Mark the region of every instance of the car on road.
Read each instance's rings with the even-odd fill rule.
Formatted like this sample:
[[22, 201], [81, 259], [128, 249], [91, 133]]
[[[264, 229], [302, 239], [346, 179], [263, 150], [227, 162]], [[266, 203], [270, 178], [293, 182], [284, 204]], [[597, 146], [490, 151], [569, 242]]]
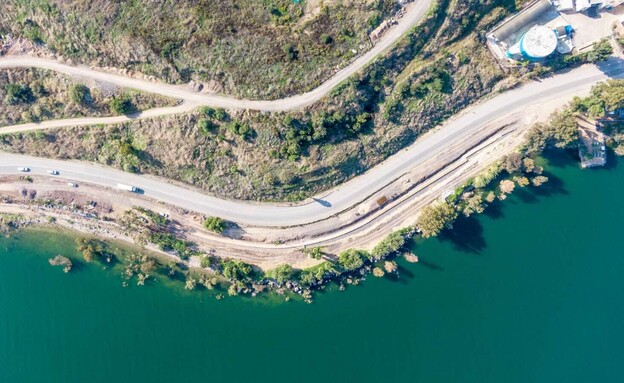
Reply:
[[18, 171], [25, 172], [30, 172], [31, 170], [30, 168], [26, 167], [20, 167], [19, 166]]
[[69, 182], [66, 184], [70, 187], [78, 187], [78, 184], [77, 183]]
[[58, 175], [60, 174], [59, 171], [55, 170], [48, 170], [48, 173], [52, 175]]
[[134, 186], [118, 183], [117, 186], [119, 189], [131, 192], [136, 193], [140, 192], [140, 189]]

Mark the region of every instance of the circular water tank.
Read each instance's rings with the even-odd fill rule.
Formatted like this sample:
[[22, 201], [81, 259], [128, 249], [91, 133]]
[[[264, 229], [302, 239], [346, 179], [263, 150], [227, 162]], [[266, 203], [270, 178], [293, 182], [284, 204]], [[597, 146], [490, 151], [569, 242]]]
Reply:
[[558, 40], [554, 31], [544, 26], [538, 26], [534, 26], [521, 37], [519, 45], [520, 45], [520, 51], [522, 55], [530, 59], [540, 59], [546, 57], [555, 51], [558, 44]]

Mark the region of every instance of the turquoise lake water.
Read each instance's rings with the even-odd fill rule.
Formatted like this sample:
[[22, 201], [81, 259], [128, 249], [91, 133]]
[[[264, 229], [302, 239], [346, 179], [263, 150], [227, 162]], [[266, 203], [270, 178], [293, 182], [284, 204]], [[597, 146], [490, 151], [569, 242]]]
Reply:
[[615, 382], [624, 381], [624, 196], [624, 164], [612, 163], [609, 169], [582, 171], [564, 155], [558, 155], [547, 166], [551, 182], [542, 189], [522, 190], [477, 218], [461, 220], [454, 231], [439, 238], [413, 244], [422, 262], [410, 265], [401, 260], [399, 280], [368, 278], [363, 284], [317, 295], [314, 305], [266, 299], [227, 298], [220, 302], [203, 292], [189, 292], [163, 282], [141, 287], [122, 287], [120, 274], [94, 265], [80, 265], [68, 275], [48, 264], [47, 258], [75, 251], [73, 239], [65, 235], [25, 232], [0, 240], [0, 382], [427, 382]]

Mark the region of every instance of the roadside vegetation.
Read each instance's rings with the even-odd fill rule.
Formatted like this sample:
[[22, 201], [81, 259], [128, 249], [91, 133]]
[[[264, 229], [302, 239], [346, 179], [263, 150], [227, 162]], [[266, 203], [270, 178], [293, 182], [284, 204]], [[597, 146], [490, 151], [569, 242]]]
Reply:
[[[349, 249], [337, 254], [327, 254], [323, 248], [317, 247], [301, 250], [310, 258], [323, 261], [316, 265], [302, 270], [283, 264], [265, 272], [243, 261], [218, 257], [203, 253], [191, 243], [185, 241], [183, 232], [166, 217], [146, 209], [138, 208], [128, 211], [120, 222], [126, 232], [133, 233], [139, 243], [156, 245], [180, 259], [180, 261], [165, 261], [138, 252], [121, 257], [104, 242], [92, 239], [77, 239], [77, 248], [83, 262], [122, 263], [124, 283], [135, 281], [139, 285], [146, 284], [152, 275], [161, 274], [184, 284], [184, 288], [190, 290], [202, 289], [213, 290], [216, 298], [221, 299], [226, 295], [255, 295], [268, 291], [280, 294], [298, 294], [305, 302], [312, 302], [314, 291], [331, 282], [336, 282], [341, 290], [348, 284], [356, 285], [370, 273], [376, 277], [399, 278], [400, 268], [396, 261], [396, 257], [402, 257], [408, 262], [419, 262], [418, 257], [407, 250], [408, 240], [417, 234], [425, 238], [440, 235], [446, 230], [451, 230], [456, 219], [482, 213], [495, 201], [502, 201], [519, 189], [530, 187], [542, 187], [549, 182], [548, 174], [538, 165], [540, 154], [546, 150], [576, 150], [578, 146], [577, 115], [599, 119], [601, 129], [609, 136], [609, 145], [619, 154], [619, 148], [624, 142], [624, 124], [620, 116], [624, 113], [624, 80], [609, 80], [594, 87], [588, 97], [574, 99], [567, 108], [552, 115], [548, 122], [537, 124], [527, 133], [524, 144], [516, 151], [503, 157], [456, 189], [450, 196], [423, 209], [415, 221], [415, 225], [390, 233], [371, 250]], [[63, 266], [67, 272], [76, 261], [58, 256], [50, 260], [51, 265]], [[218, 217], [207, 217], [205, 227], [218, 227], [223, 223]], [[189, 257], [199, 257], [200, 269], [188, 268]], [[9, 225], [22, 220], [20, 216], [0, 216]]]
[[346, 65], [353, 57], [370, 48], [368, 34], [386, 18], [399, 10], [396, 0], [352, 1], [310, 1], [275, 0], [267, 1], [237, 0], [161, 1], [157, 2], [97, 0], [93, 1], [5, 0], [0, 17], [0, 35], [5, 33], [24, 38], [73, 61], [104, 66], [113, 66], [152, 75], [173, 83], [200, 81], [215, 90], [242, 97], [261, 98], [275, 98], [308, 90], [318, 85], [338, 68]]
[[[465, 3], [441, 0], [424, 21], [404, 38], [391, 52], [345, 82], [324, 99], [305, 110], [283, 113], [237, 112], [205, 108], [190, 114], [150, 120], [141, 120], [122, 125], [51, 130], [37, 134], [4, 136], [2, 149], [30, 153], [36, 148], [40, 155], [95, 161], [130, 171], [155, 174], [189, 183], [220, 196], [256, 200], [299, 200], [352, 178], [410, 144], [421, 134], [447, 117], [487, 94], [516, 84], [518, 80], [509, 81], [484, 45], [483, 33], [517, 7], [514, 2], [499, 0], [484, 3], [476, 0]], [[129, 150], [118, 150], [122, 145]]]
[[221, 233], [225, 230], [226, 226], [226, 221], [218, 217], [207, 217], [204, 221], [203, 226], [208, 230], [217, 233]]
[[171, 106], [177, 104], [176, 100], [164, 97], [111, 87], [90, 87], [84, 84], [75, 82], [64, 76], [51, 71], [36, 69], [12, 69], [8, 70], [0, 70], [0, 127], [7, 125], [84, 116], [107, 116], [133, 113], [138, 111], [161, 106]]
[[423, 237], [436, 236], [446, 229], [452, 229], [452, 224], [460, 215], [469, 216], [475, 213], [482, 213], [489, 204], [497, 200], [503, 200], [517, 188], [523, 188], [528, 186], [539, 187], [549, 181], [542, 168], [536, 165], [536, 157], [546, 150], [573, 150], [576, 154], [579, 146], [579, 133], [577, 116], [581, 115], [598, 121], [600, 128], [607, 137], [607, 142], [615, 154], [624, 156], [624, 120], [619, 116], [624, 115], [624, 80], [608, 80], [593, 87], [589, 96], [582, 98], [576, 96], [566, 108], [553, 114], [548, 122], [535, 124], [526, 134], [524, 143], [517, 152], [505, 156], [500, 160], [460, 187], [444, 201], [433, 204], [423, 209], [417, 221], [416, 225]]

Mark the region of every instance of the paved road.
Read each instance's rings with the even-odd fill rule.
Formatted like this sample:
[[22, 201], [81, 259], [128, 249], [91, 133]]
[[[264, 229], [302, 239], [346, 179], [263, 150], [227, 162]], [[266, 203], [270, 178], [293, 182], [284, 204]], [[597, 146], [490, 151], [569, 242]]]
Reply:
[[624, 67], [619, 60], [613, 59], [599, 68], [595, 66], [584, 66], [539, 82], [534, 82], [497, 96], [474, 107], [418, 140], [415, 144], [391, 157], [386, 161], [362, 175], [343, 184], [320, 197], [323, 201], [293, 206], [278, 206], [220, 199], [171, 184], [167, 180], [148, 176], [131, 174], [101, 166], [82, 162], [60, 161], [10, 154], [0, 153], [0, 174], [19, 174], [16, 167], [23, 166], [31, 167], [34, 174], [45, 174], [48, 169], [60, 169], [62, 178], [112, 187], [118, 182], [134, 185], [143, 189], [146, 196], [174, 205], [208, 215], [217, 216], [243, 224], [278, 227], [299, 225], [321, 220], [355, 205], [410, 170], [452, 146], [457, 146], [461, 151], [461, 144], [468, 135], [480, 134], [480, 127], [509, 115], [516, 115], [531, 107], [543, 105], [550, 101], [586, 93], [591, 86], [610, 77], [624, 79]]
[[[420, 22], [427, 13], [434, 0], [416, 0], [415, 4], [410, 4], [406, 13], [373, 47], [319, 86], [311, 91], [298, 95], [277, 100], [267, 101], [257, 101], [236, 99], [214, 94], [206, 94], [194, 92], [187, 86], [179, 86], [130, 78], [100, 71], [84, 66], [71, 66], [52, 60], [27, 56], [7, 56], [0, 59], [0, 68], [23, 67], [35, 67], [52, 70], [77, 77], [82, 77], [121, 86], [192, 102], [198, 105], [205, 105], [230, 109], [243, 109], [267, 111], [283, 111], [301, 108], [313, 104], [326, 95], [339, 84], [350, 77], [376, 58], [391, 48], [399, 39]], [[101, 123], [94, 120], [93, 124]]]

